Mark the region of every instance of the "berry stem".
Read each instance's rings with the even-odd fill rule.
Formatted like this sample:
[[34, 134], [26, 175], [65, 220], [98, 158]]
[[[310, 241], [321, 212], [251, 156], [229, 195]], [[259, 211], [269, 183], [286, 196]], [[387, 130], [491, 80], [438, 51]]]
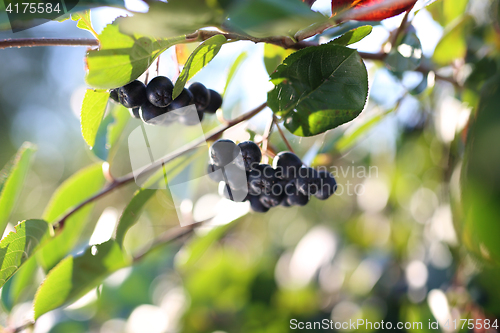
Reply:
[[[145, 173], [154, 170], [199, 146], [207, 141], [211, 141], [219, 137], [226, 130], [236, 125], [252, 118], [267, 107], [267, 103], [265, 102], [252, 110], [244, 114], [213, 130], [206, 135], [206, 137], [187, 145], [175, 155], [172, 155], [164, 159], [156, 161], [143, 171]], [[104, 196], [116, 189], [131, 182], [135, 179], [132, 172], [125, 175], [108, 184], [100, 191], [71, 209], [57, 221], [53, 224], [54, 230], [55, 228], [59, 234], [64, 227], [65, 222], [69, 217], [88, 204], [91, 203]]]
[[290, 152], [295, 153], [292, 147], [289, 142], [284, 133], [280, 127], [277, 121], [276, 116], [273, 115], [274, 122], [276, 123], [276, 126], [282, 139]]
[[263, 159], [262, 163], [267, 164], [269, 159], [267, 155], [268, 148], [269, 142], [269, 138], [271, 134], [272, 129], [274, 125], [274, 115], [272, 116], [267, 126], [263, 135], [262, 146]]

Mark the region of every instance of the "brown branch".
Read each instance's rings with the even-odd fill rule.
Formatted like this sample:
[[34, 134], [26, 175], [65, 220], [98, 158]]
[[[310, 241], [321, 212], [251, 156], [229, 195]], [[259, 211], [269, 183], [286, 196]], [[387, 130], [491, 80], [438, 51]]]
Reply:
[[0, 41], [0, 49], [11, 48], [29, 47], [46, 46], [98, 46], [99, 44], [98, 40], [93, 38], [83, 39], [70, 39], [48, 38], [22, 38], [18, 39], [8, 39]]
[[[178, 153], [157, 161], [144, 170], [143, 173], [147, 174], [148, 172], [152, 171], [173, 160], [207, 141], [212, 141], [218, 138], [223, 132], [232, 127], [253, 117], [267, 107], [267, 103], [264, 103], [248, 112], [209, 132], [206, 137], [187, 145]], [[78, 205], [72, 208], [57, 221], [53, 225], [59, 232], [63, 229], [65, 222], [70, 216], [88, 204], [102, 197], [111, 192], [115, 189], [124, 185], [134, 180], [134, 175], [132, 172], [117, 179], [113, 182], [105, 186], [101, 191], [90, 197]]]

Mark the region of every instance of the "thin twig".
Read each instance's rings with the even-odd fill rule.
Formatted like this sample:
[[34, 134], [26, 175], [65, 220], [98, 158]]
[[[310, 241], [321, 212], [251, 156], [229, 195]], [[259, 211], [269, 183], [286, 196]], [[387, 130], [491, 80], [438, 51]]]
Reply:
[[294, 153], [294, 151], [292, 147], [289, 142], [284, 133], [280, 127], [277, 121], [276, 116], [273, 115], [274, 121], [276, 124], [276, 126], [282, 139], [290, 152]]
[[[186, 146], [178, 153], [157, 161], [153, 163], [142, 172], [145, 174], [156, 169], [180, 156], [204, 143], [207, 141], [211, 141], [219, 137], [223, 132], [232, 127], [253, 117], [267, 107], [267, 103], [264, 103], [254, 109], [244, 114], [213, 130], [207, 134], [206, 139], [202, 138]], [[72, 208], [57, 221], [53, 225], [59, 232], [63, 229], [65, 222], [68, 218], [80, 209], [92, 202], [111, 192], [115, 189], [124, 185], [134, 180], [135, 179], [133, 171], [132, 172], [114, 180], [115, 181], [105, 186], [101, 191], [90, 197], [78, 205]]]
[[99, 44], [98, 40], [93, 38], [83, 39], [71, 39], [49, 38], [21, 38], [17, 39], [8, 39], [0, 41], [0, 49], [11, 48], [29, 47], [46, 46], [98, 46]]
[[407, 24], [410, 12], [413, 7], [412, 5], [412, 8], [411, 8], [407, 10], [405, 15], [395, 34], [393, 36], [390, 42], [391, 44], [391, 48], [395, 48], [398, 41], [399, 36], [401, 35], [406, 28], [406, 24]]
[[34, 326], [35, 322], [34, 321], [30, 321], [30, 322], [24, 324], [18, 327], [11, 331], [9, 331], [7, 330], [6, 332], [18, 333], [23, 331]]
[[269, 142], [269, 138], [271, 134], [272, 129], [274, 125], [274, 114], [273, 117], [271, 117], [263, 135], [262, 146], [262, 151], [263, 159], [262, 163], [266, 164], [267, 162], [268, 164], [268, 158], [267, 154]]

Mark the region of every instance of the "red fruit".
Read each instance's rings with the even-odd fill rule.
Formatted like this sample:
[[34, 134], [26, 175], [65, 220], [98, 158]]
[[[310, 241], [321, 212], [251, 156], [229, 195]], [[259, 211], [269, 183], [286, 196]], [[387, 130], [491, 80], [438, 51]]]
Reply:
[[332, 0], [332, 13], [335, 15], [346, 9], [353, 9], [343, 20], [374, 21], [378, 21], [398, 15], [412, 8], [417, 0]]

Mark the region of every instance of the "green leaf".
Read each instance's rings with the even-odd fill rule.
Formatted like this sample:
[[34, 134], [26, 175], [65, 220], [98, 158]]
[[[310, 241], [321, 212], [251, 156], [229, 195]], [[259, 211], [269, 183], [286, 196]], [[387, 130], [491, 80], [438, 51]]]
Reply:
[[231, 66], [228, 72], [228, 73], [225, 86], [223, 91], [222, 96], [224, 96], [228, 88], [234, 77], [240, 66], [246, 59], [248, 55], [249, 54], [245, 51], [241, 52]]
[[94, 35], [94, 37], [98, 38], [98, 36], [93, 28], [91, 23], [90, 10], [88, 10], [83, 12], [73, 13], [71, 14], [71, 18], [73, 21], [77, 21], [77, 27], [83, 30], [87, 30], [88, 31]]
[[332, 44], [340, 45], [342, 46], [346, 46], [357, 42], [360, 41], [371, 33], [373, 27], [369, 25], [365, 25], [351, 30], [345, 33], [341, 36], [331, 41]]
[[467, 50], [467, 34], [471, 28], [474, 20], [470, 15], [465, 15], [460, 19], [456, 20], [454, 24], [450, 26], [445, 30], [444, 34], [435, 49], [432, 60], [438, 65], [442, 65], [442, 66], [450, 64], [453, 60], [465, 57]]
[[130, 115], [129, 110], [121, 105], [113, 104], [111, 112], [105, 116], [100, 125], [96, 134], [95, 144], [92, 148], [92, 153], [96, 156], [104, 161], [110, 161], [113, 154], [116, 150], [116, 144], [120, 137], [126, 125], [130, 119]]
[[137, 221], [144, 206], [148, 201], [156, 192], [156, 190], [148, 189], [142, 189], [137, 191], [132, 199], [123, 212], [118, 223], [115, 238], [120, 247], [122, 247], [123, 243], [126, 233]]
[[357, 51], [342, 46], [331, 44], [325, 44], [315, 47], [311, 47], [295, 52], [287, 58], [283, 62], [271, 76], [271, 81], [275, 84], [275, 88], [268, 93], [268, 104], [274, 113], [284, 118], [286, 128], [294, 134], [300, 136], [311, 136], [322, 133], [356, 118], [363, 109], [368, 95], [368, 79], [366, 69]]
[[435, 1], [426, 7], [426, 10], [430, 12], [434, 20], [438, 22], [441, 26], [445, 27], [459, 17], [465, 13], [469, 0], [443, 0], [439, 1]]
[[500, 167], [500, 150], [494, 148], [496, 143], [500, 140], [500, 114], [497, 109], [500, 102], [500, 77], [498, 73], [484, 85], [481, 93], [479, 105], [475, 115], [471, 117], [461, 174], [461, 201], [462, 216], [455, 216], [456, 220], [460, 222], [457, 230], [466, 246], [480, 258], [486, 261], [500, 265], [500, 244], [497, 239], [500, 232], [500, 207], [498, 203], [500, 199], [500, 175], [498, 171]]
[[33, 154], [36, 150], [36, 147], [30, 143], [24, 143], [15, 156], [0, 172], [0, 232], [2, 235], [4, 231], [12, 212], [16, 206], [17, 201], [22, 190], [27, 173], [31, 164]]
[[1, 298], [3, 306], [10, 312], [15, 305], [24, 301], [33, 299], [34, 293], [36, 290], [35, 284], [38, 265], [37, 266], [36, 256], [33, 256], [26, 260], [19, 269], [4, 285], [1, 290]]
[[11, 232], [4, 238], [0, 241], [0, 287], [4, 285], [7, 280], [13, 275], [26, 260], [37, 251], [39, 246], [42, 241], [49, 236], [51, 228], [47, 222], [40, 220], [27, 220], [19, 223], [15, 228], [15, 232]]
[[270, 76], [283, 61], [287, 57], [296, 50], [290, 49], [285, 49], [279, 46], [271, 44], [265, 44], [264, 49], [264, 63], [267, 72]]
[[35, 319], [38, 319], [42, 315], [63, 305], [76, 300], [81, 297], [94, 288], [106, 277], [119, 269], [127, 266], [131, 264], [131, 259], [123, 253], [118, 244], [112, 239], [107, 242], [87, 248], [84, 254], [77, 257], [69, 256], [63, 260], [55, 267], [50, 272], [38, 290], [35, 297], [34, 303]]
[[385, 61], [386, 66], [393, 72], [399, 72], [410, 71], [414, 70], [420, 66], [422, 58], [422, 50], [420, 40], [414, 32], [406, 34], [402, 41], [398, 46], [393, 48], [386, 58]]
[[127, 35], [119, 31], [118, 23], [127, 18], [121, 18], [116, 20], [113, 24], [107, 25], [99, 36], [100, 46], [98, 50], [90, 50], [87, 55], [88, 72], [86, 78], [86, 82], [93, 87], [103, 89], [108, 89], [122, 86], [138, 78], [153, 62], [161, 53], [171, 46], [185, 41], [185, 36], [167, 39], [158, 39], [136, 35]]
[[173, 37], [192, 33], [201, 28], [213, 26], [220, 27], [224, 19], [222, 10], [216, 1], [196, 0], [170, 0], [168, 3], [159, 1], [149, 2], [149, 9], [147, 13], [135, 13], [133, 16], [120, 19], [120, 30], [125, 33], [132, 34], [138, 33], [143, 35], [157, 37]]
[[[44, 219], [51, 223], [53, 223], [63, 216], [68, 210], [79, 204], [93, 195], [101, 189], [105, 181], [102, 171], [102, 164], [94, 164], [74, 174], [61, 185], [56, 191], [52, 197], [44, 213]], [[37, 259], [46, 272], [53, 267], [65, 256], [70, 252], [77, 243], [94, 205], [90, 204], [84, 207], [66, 219], [63, 230], [53, 239], [44, 246], [37, 254]]]
[[293, 36], [297, 31], [314, 23], [323, 21], [327, 18], [321, 14], [310, 9], [308, 5], [299, 0], [253, 0], [239, 2], [228, 12], [229, 20], [227, 24], [235, 31], [239, 30], [256, 37], [283, 36]]
[[195, 49], [188, 59], [174, 86], [172, 97], [175, 99], [182, 91], [187, 81], [189, 80], [212, 60], [218, 53], [222, 45], [228, 41], [223, 35], [215, 35], [202, 43]]
[[97, 90], [87, 89], [82, 105], [81, 112], [81, 128], [83, 137], [89, 146], [93, 147], [95, 143], [97, 133], [105, 112], [109, 97], [109, 92], [102, 90]]

